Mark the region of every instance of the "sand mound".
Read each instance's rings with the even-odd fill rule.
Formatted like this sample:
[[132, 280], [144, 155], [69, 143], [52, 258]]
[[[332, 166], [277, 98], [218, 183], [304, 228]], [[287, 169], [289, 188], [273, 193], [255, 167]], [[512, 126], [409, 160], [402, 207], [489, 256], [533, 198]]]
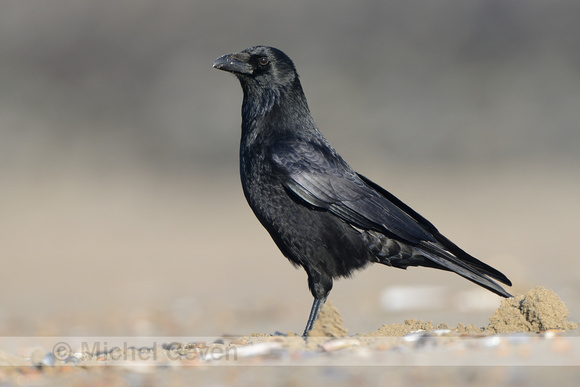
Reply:
[[503, 300], [500, 306], [490, 318], [490, 324], [486, 330], [491, 333], [537, 332], [552, 329], [576, 329], [578, 325], [567, 320], [569, 312], [565, 305], [556, 293], [552, 290], [540, 286], [531, 290], [525, 295], [520, 295], [513, 298]]
[[344, 326], [344, 322], [342, 317], [332, 301], [328, 300], [320, 311], [318, 319], [315, 324], [309, 335], [311, 337], [343, 337], [348, 335], [348, 331]]

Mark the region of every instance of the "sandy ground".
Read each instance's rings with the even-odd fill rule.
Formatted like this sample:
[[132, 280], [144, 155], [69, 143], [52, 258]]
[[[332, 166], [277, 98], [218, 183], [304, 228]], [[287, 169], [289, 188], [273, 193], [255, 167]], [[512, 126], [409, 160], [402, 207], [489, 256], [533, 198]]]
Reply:
[[[295, 269], [281, 255], [245, 205], [236, 175], [150, 177], [129, 170], [125, 176], [86, 177], [73, 169], [33, 176], [4, 176], [10, 182], [0, 194], [3, 203], [8, 203], [0, 220], [3, 255], [7, 258], [0, 274], [0, 334], [5, 337], [192, 337], [210, 343], [220, 339], [247, 336], [241, 344], [258, 344], [259, 336], [302, 331], [311, 302], [304, 272]], [[510, 291], [519, 295], [541, 285], [553, 290], [568, 305], [570, 321], [579, 321], [578, 261], [573, 259], [580, 185], [574, 171], [565, 167], [514, 166], [480, 173], [463, 167], [437, 176], [436, 170], [405, 170], [380, 180], [381, 173], [366, 173], [388, 187], [388, 180], [397, 181], [397, 189], [390, 189], [432, 221], [455, 242], [508, 275], [515, 285]], [[223, 384], [301, 385], [303, 381], [334, 382], [337, 385], [421, 385], [425, 383], [533, 384], [550, 376], [563, 380], [579, 377], [575, 331], [562, 335], [558, 327], [533, 326], [532, 331], [557, 328], [553, 334], [527, 333], [525, 349], [514, 349], [514, 342], [501, 341], [489, 347], [501, 352], [504, 344], [509, 355], [502, 359], [510, 367], [499, 366], [480, 341], [464, 364], [457, 361], [430, 368], [436, 358], [417, 351], [418, 357], [396, 357], [401, 350], [390, 351], [384, 348], [397, 348], [392, 342], [369, 351], [386, 351], [382, 358], [359, 353], [366, 343], [330, 343], [330, 350], [290, 352], [276, 339], [274, 347], [257, 347], [257, 352], [236, 364], [215, 367], [204, 363], [181, 367], [34, 367], [3, 368], [0, 379], [11, 385], [187, 385], [190, 378]], [[427, 328], [432, 332], [445, 327], [486, 327], [502, 300], [455, 275], [428, 269], [408, 269], [406, 272], [376, 265], [356, 274], [354, 279], [337, 281], [330, 298], [342, 313], [342, 325], [356, 339], [356, 333], [377, 332], [383, 326], [405, 325], [406, 320], [415, 328]], [[561, 352], [575, 367], [559, 368]], [[31, 362], [34, 345], [19, 355]], [[51, 351], [48, 345], [41, 345], [35, 359]], [[524, 365], [552, 365], [545, 372]], [[432, 321], [432, 326], [413, 326], [413, 321]], [[240, 364], [268, 364], [267, 367], [239, 367]], [[520, 312], [522, 303], [504, 306]], [[447, 344], [441, 344], [441, 352], [446, 355]], [[428, 200], [423, 186], [430, 186]], [[543, 361], [541, 355], [555, 353]]]
[[460, 324], [456, 327], [408, 319], [402, 324], [390, 324], [380, 327], [377, 331], [349, 336], [339, 312], [332, 301], [328, 301], [307, 341], [294, 333], [273, 335], [257, 333], [241, 337], [224, 336], [219, 338], [138, 337], [59, 337], [4, 338], [0, 342], [3, 349], [0, 353], [0, 377], [3, 382], [21, 385], [152, 385], [190, 385], [187, 378], [195, 378], [197, 383], [237, 385], [302, 385], [306, 383], [330, 383], [348, 386], [359, 383], [367, 385], [392, 385], [455, 384], [540, 385], [557, 381], [566, 383], [579, 376], [580, 354], [577, 325], [567, 320], [568, 310], [554, 291], [538, 287], [525, 294], [504, 301], [491, 318], [488, 326], [482, 328]]

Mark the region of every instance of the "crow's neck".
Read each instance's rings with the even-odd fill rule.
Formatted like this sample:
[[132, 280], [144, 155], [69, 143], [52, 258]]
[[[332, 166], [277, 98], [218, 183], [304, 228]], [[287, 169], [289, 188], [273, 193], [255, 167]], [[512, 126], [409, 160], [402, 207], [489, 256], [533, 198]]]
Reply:
[[[296, 133], [299, 128], [295, 127], [298, 121], [313, 123], [304, 93], [299, 82], [286, 88], [282, 87], [275, 89], [270, 89], [243, 87], [244, 95], [242, 107], [242, 142], [249, 144], [253, 143], [260, 134], [265, 135], [283, 135], [292, 132]], [[277, 132], [275, 133], [261, 133], [266, 127], [269, 132]]]

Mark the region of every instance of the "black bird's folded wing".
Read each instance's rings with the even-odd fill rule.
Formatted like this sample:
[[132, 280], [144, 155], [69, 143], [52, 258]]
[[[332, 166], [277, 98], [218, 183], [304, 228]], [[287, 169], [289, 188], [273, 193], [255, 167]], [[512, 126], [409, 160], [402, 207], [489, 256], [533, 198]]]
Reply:
[[289, 192], [312, 207], [329, 211], [346, 222], [358, 228], [377, 231], [387, 236], [421, 249], [430, 260], [471, 280], [503, 296], [510, 296], [506, 291], [484, 276], [489, 276], [509, 285], [512, 283], [499, 271], [469, 255], [446, 238], [428, 221], [387, 191], [363, 176], [358, 174], [330, 147], [309, 142], [295, 141], [278, 143], [272, 150], [271, 157], [282, 183]]
[[403, 208], [390, 201], [370, 186], [331, 148], [307, 142], [295, 142], [278, 144], [273, 150], [272, 157], [284, 186], [305, 202], [315, 207], [327, 210], [356, 227], [377, 231], [411, 244], [416, 244], [422, 241], [435, 241], [434, 237], [428, 230], [432, 225], [422, 218], [416, 219]]

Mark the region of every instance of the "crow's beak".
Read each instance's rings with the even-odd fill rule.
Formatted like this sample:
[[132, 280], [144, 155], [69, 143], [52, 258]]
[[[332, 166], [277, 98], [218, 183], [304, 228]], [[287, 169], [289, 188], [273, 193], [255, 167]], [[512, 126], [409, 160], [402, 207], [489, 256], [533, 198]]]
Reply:
[[243, 74], [252, 74], [252, 66], [248, 63], [243, 61], [243, 59], [240, 54], [227, 54], [216, 59], [213, 63], [213, 68], [234, 73]]

